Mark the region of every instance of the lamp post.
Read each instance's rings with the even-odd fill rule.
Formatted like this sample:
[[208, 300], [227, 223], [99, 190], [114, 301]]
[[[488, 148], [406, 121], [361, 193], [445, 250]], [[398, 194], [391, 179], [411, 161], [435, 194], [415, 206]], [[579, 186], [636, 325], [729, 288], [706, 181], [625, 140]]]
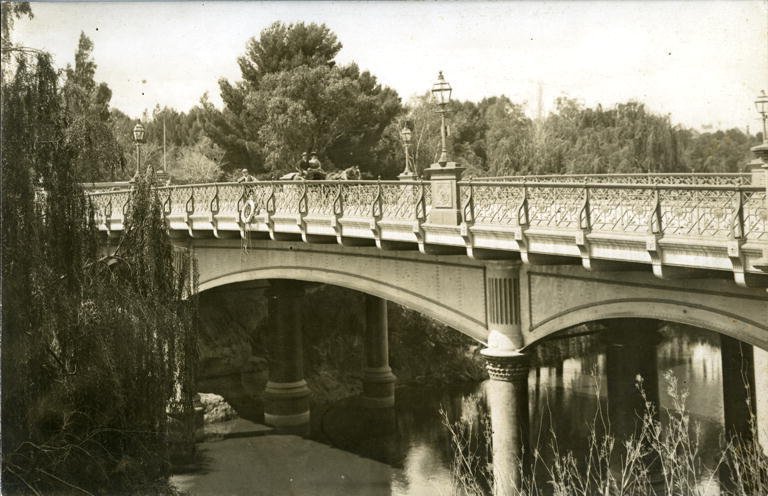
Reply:
[[768, 143], [768, 130], [767, 126], [768, 118], [768, 96], [763, 89], [755, 102], [756, 109], [762, 118], [763, 130], [763, 143]]
[[441, 115], [441, 154], [438, 163], [444, 167], [448, 163], [448, 159], [446, 143], [446, 130], [445, 115], [447, 111], [447, 106], [450, 100], [452, 89], [450, 85], [444, 78], [442, 71], [439, 71], [438, 79], [432, 86], [432, 93], [438, 105], [438, 111]]
[[432, 205], [427, 219], [429, 224], [449, 226], [458, 226], [462, 221], [462, 215], [460, 207], [460, 199], [459, 182], [464, 169], [455, 162], [449, 161], [446, 143], [446, 126], [445, 115], [452, 91], [450, 84], [446, 82], [441, 70], [437, 81], [433, 85], [431, 91], [438, 105], [438, 111], [441, 115], [441, 154], [437, 163], [432, 164], [421, 172], [430, 180], [432, 191]]
[[755, 106], [757, 111], [761, 116], [762, 120], [763, 140], [761, 144], [751, 148], [756, 157], [749, 165], [752, 170], [753, 184], [762, 171], [763, 179], [768, 187], [768, 130], [767, 126], [768, 118], [768, 96], [763, 89], [755, 101]]
[[411, 180], [415, 174], [411, 167], [411, 163], [409, 149], [411, 142], [412, 132], [407, 121], [400, 132], [400, 135], [403, 142], [405, 157], [405, 166], [403, 172], [397, 177], [401, 180]]
[[136, 146], [136, 172], [133, 180], [137, 180], [140, 175], [140, 145], [145, 142], [145, 129], [139, 121], [133, 129], [133, 135]]
[[[755, 101], [755, 105], [757, 112], [761, 115], [763, 127], [763, 143], [751, 148], [756, 157], [750, 164], [752, 171], [752, 181], [753, 185], [760, 185], [762, 180], [762, 186], [764, 186], [766, 191], [765, 202], [765, 207], [768, 212], [768, 143], [767, 128], [766, 124], [768, 120], [768, 96], [764, 89]], [[768, 249], [764, 249], [762, 258], [753, 265], [764, 272], [768, 273]]]

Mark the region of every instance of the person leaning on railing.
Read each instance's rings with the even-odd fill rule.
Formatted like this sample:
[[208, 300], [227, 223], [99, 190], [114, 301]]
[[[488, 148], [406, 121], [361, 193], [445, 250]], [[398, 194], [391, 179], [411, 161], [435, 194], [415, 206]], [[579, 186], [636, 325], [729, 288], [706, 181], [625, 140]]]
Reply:
[[238, 183], [248, 182], [252, 182], [257, 180], [254, 176], [250, 175], [247, 169], [242, 169], [241, 171], [241, 175], [237, 180]]

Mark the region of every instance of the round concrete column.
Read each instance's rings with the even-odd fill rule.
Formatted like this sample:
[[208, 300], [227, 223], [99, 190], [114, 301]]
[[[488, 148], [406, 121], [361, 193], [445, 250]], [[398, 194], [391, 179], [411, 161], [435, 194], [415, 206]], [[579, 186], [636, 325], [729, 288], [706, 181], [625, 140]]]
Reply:
[[364, 345], [365, 361], [363, 379], [363, 404], [368, 407], [392, 407], [394, 403], [394, 389], [396, 378], [389, 365], [388, 337], [387, 300], [370, 295], [365, 295], [366, 319]]
[[527, 355], [511, 352], [506, 353], [491, 349], [486, 349], [482, 351], [486, 361], [486, 365], [490, 378], [486, 391], [491, 418], [494, 483], [494, 495], [499, 496], [518, 495], [523, 488], [523, 477], [529, 476], [530, 457], [529, 438], [528, 383], [529, 362]]
[[309, 396], [310, 392], [304, 379], [302, 339], [302, 315], [301, 300], [304, 294], [302, 284], [297, 282], [277, 280], [273, 282], [267, 294], [269, 299], [269, 319], [271, 327], [269, 371], [269, 378], [265, 392], [265, 423], [286, 431], [303, 433], [308, 430], [310, 417], [309, 406]]

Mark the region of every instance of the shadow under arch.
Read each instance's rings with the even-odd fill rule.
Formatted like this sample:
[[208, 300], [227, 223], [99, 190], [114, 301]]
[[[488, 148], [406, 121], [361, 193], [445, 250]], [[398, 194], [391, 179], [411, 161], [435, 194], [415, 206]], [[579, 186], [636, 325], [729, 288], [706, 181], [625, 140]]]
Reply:
[[449, 307], [441, 302], [424, 296], [412, 291], [376, 280], [357, 273], [340, 271], [335, 269], [316, 267], [291, 266], [256, 268], [222, 275], [200, 282], [197, 290], [201, 292], [230, 284], [267, 279], [287, 279], [328, 284], [339, 286], [380, 297], [419, 312], [445, 324], [481, 343], [485, 343], [487, 339], [487, 330], [484, 322], [472, 318], [454, 308]]
[[689, 325], [713, 331], [736, 339], [764, 350], [768, 351], [768, 308], [766, 308], [766, 321], [756, 322], [727, 311], [702, 305], [649, 298], [633, 298], [597, 302], [569, 309], [537, 323], [525, 335], [525, 349], [549, 336], [574, 326], [604, 319], [621, 318], [634, 318], [653, 319]]

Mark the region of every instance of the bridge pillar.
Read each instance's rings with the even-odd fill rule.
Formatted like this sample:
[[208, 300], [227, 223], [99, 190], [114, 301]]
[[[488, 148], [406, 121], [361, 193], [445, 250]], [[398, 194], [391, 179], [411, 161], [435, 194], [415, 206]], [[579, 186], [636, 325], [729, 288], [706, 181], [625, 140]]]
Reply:
[[366, 319], [364, 346], [364, 353], [365, 359], [363, 381], [363, 402], [366, 407], [394, 407], [394, 390], [396, 378], [389, 365], [388, 335], [387, 300], [370, 295], [365, 295]]
[[737, 435], [746, 441], [752, 441], [752, 432], [750, 426], [751, 410], [753, 413], [756, 405], [755, 396], [755, 373], [754, 354], [752, 346], [730, 337], [721, 334], [721, 351], [724, 425], [727, 440]]
[[505, 353], [490, 349], [486, 349], [481, 352], [484, 356], [490, 379], [486, 387], [486, 394], [491, 417], [494, 488], [494, 496], [508, 496], [521, 494], [524, 478], [528, 476], [530, 463], [528, 385], [529, 360], [526, 355], [518, 353]]
[[624, 440], [634, 433], [645, 411], [645, 403], [637, 387], [638, 379], [642, 379], [641, 384], [648, 401], [654, 404], [658, 412], [659, 402], [658, 371], [656, 358], [657, 354], [657, 346], [661, 338], [657, 331], [662, 325], [660, 321], [649, 319], [634, 319], [628, 318], [603, 321], [610, 328], [601, 335], [601, 339], [606, 343], [606, 365], [608, 411], [612, 434]]
[[310, 392], [304, 379], [302, 339], [302, 313], [301, 300], [304, 294], [301, 282], [277, 280], [272, 282], [268, 292], [269, 304], [269, 318], [272, 335], [270, 341], [269, 379], [265, 392], [265, 423], [279, 429], [296, 433], [308, 433], [310, 415], [309, 408], [309, 398]]

